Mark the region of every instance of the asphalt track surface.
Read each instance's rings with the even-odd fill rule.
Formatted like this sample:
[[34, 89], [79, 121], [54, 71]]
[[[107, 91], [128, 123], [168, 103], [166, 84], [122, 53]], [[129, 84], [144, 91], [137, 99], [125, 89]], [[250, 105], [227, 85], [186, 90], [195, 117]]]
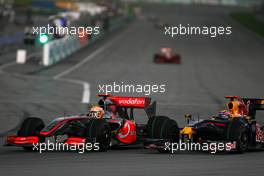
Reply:
[[[212, 39], [207, 37], [197, 36], [186, 36], [175, 38], [166, 37], [161, 30], [154, 27], [153, 23], [145, 21], [136, 21], [119, 31], [115, 32], [105, 39], [75, 54], [65, 61], [47, 69], [40, 69], [36, 66], [30, 65], [12, 65], [2, 68], [5, 72], [0, 75], [0, 107], [1, 117], [0, 134], [12, 133], [26, 116], [40, 116], [47, 122], [57, 116], [85, 112], [86, 105], [81, 104], [82, 92], [82, 86], [52, 79], [54, 76], [70, 68], [75, 64], [89, 56], [93, 51], [98, 49], [108, 42], [113, 42], [101, 52], [80, 67], [63, 78], [87, 81], [91, 86], [91, 102], [95, 102], [98, 91], [98, 84], [106, 84], [114, 81], [118, 82], [145, 84], [166, 84], [166, 94], [151, 94], [152, 98], [158, 101], [158, 114], [167, 115], [177, 120], [182, 127], [184, 123], [183, 115], [188, 112], [205, 118], [217, 112], [223, 105], [225, 95], [238, 95], [252, 97], [264, 97], [263, 70], [264, 66], [263, 53], [263, 40], [234, 22], [228, 17], [228, 13], [237, 9], [222, 7], [200, 6], [146, 5], [144, 12], [148, 15], [152, 14], [162, 17], [172, 25], [182, 24], [217, 25], [232, 26], [233, 35]], [[249, 152], [241, 155], [237, 154], [222, 154], [212, 155], [207, 153], [193, 152], [179, 152], [173, 155], [159, 153], [138, 148], [127, 148], [111, 150], [105, 153], [91, 153], [79, 154], [71, 152], [48, 152], [41, 154], [33, 152], [27, 152], [15, 147], [0, 147], [0, 175], [132, 175], [259, 175], [263, 174], [264, 152]], [[152, 63], [152, 55], [164, 46], [172, 47], [183, 56], [182, 65], [156, 65]], [[142, 117], [137, 117], [139, 122], [147, 121]], [[2, 136], [0, 143], [5, 139]]]

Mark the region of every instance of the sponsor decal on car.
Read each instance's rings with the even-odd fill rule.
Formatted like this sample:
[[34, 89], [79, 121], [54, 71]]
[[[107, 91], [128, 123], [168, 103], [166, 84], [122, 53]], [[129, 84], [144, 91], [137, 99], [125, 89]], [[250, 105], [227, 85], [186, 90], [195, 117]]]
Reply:
[[260, 142], [264, 143], [264, 133], [261, 129], [261, 127], [258, 123], [256, 126], [256, 142]]
[[141, 99], [137, 98], [134, 99], [131, 98], [127, 99], [121, 99], [118, 101], [120, 105], [144, 105], [145, 103], [145, 99]]
[[145, 97], [112, 97], [111, 100], [112, 101], [116, 104], [120, 106], [124, 106], [131, 107], [131, 106], [135, 107], [144, 108], [147, 104], [148, 106], [148, 102], [147, 102]]

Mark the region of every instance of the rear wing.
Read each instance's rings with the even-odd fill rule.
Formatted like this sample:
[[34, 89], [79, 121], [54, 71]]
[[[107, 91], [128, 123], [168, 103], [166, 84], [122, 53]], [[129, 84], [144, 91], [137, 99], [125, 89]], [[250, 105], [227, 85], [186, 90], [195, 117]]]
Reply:
[[242, 98], [243, 101], [246, 105], [251, 106], [255, 108], [257, 109], [255, 110], [264, 110], [264, 99], [254, 98]]
[[242, 100], [241, 97], [237, 96], [225, 96], [225, 98], [231, 100], [232, 101], [236, 99], [238, 100]]
[[121, 96], [103, 95], [102, 94], [97, 96], [102, 97], [103, 97], [103, 101], [109, 100], [114, 104], [119, 107], [129, 108], [144, 109], [148, 116], [148, 117], [152, 117], [155, 116], [156, 112], [156, 101], [154, 101], [151, 105], [151, 98], [149, 97], [137, 97]]
[[227, 96], [224, 98], [229, 99], [232, 101], [236, 99], [237, 100], [241, 101], [246, 105], [252, 105], [260, 107], [262, 110], [264, 107], [264, 99], [258, 98], [242, 98], [238, 96]]
[[[264, 99], [258, 98], [242, 98], [238, 96], [226, 96], [225, 98], [230, 100], [230, 102], [228, 104], [228, 108], [231, 110], [235, 109], [235, 105], [237, 105], [240, 107], [237, 107], [240, 112], [241, 113], [249, 116], [255, 119], [257, 109], [258, 110], [264, 110]], [[239, 104], [239, 105], [236, 103], [237, 101]]]
[[242, 98], [242, 102], [243, 101], [245, 105], [247, 105], [249, 113], [247, 114], [253, 118], [255, 118], [256, 114], [256, 111], [259, 110], [264, 110], [264, 99], [256, 98]]
[[117, 96], [111, 96], [113, 97], [109, 97], [110, 102], [111, 101], [118, 106], [123, 107], [140, 108], [145, 108], [149, 106], [151, 101], [151, 98], [147, 97], [133, 97]]

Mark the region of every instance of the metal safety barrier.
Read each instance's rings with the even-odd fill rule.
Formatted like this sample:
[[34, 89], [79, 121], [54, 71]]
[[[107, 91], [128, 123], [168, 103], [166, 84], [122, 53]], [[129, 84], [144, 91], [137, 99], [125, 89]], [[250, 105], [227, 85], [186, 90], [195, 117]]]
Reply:
[[61, 39], [55, 40], [54, 40], [44, 45], [43, 50], [43, 65], [45, 66], [49, 66], [56, 63], [70, 55], [75, 52], [81, 48], [80, 40], [79, 40], [78, 36], [74, 35], [68, 35]]
[[[70, 55], [74, 53], [83, 47], [92, 43], [103, 37], [108, 33], [104, 31], [100, 31], [100, 34], [96, 35], [92, 35], [85, 39], [88, 42], [84, 42], [84, 38], [79, 38], [78, 35], [68, 35], [61, 39], [54, 40], [44, 44], [43, 49], [43, 55], [42, 62], [44, 66], [50, 66], [66, 58]], [[109, 31], [111, 31], [116, 30], [116, 29], [121, 27], [126, 21], [125, 20], [127, 19], [123, 18], [118, 18], [114, 19], [111, 19], [109, 23]], [[85, 45], [82, 44], [85, 43]]]
[[159, 3], [173, 3], [190, 4], [202, 4], [219, 5], [223, 5], [240, 6], [249, 6], [261, 4], [263, 3], [263, 0], [125, 0], [123, 1], [132, 2], [142, 2]]

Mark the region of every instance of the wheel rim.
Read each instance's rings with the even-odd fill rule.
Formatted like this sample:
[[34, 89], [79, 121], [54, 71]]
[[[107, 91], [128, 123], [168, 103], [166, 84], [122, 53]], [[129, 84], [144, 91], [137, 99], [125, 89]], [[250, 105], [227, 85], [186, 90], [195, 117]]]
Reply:
[[108, 147], [110, 144], [110, 138], [109, 131], [108, 130], [104, 130], [101, 140], [101, 147], [105, 148], [109, 148]]
[[241, 135], [240, 142], [241, 140], [241, 146], [243, 149], [244, 151], [246, 149], [248, 141], [248, 137], [246, 133], [244, 131]]

